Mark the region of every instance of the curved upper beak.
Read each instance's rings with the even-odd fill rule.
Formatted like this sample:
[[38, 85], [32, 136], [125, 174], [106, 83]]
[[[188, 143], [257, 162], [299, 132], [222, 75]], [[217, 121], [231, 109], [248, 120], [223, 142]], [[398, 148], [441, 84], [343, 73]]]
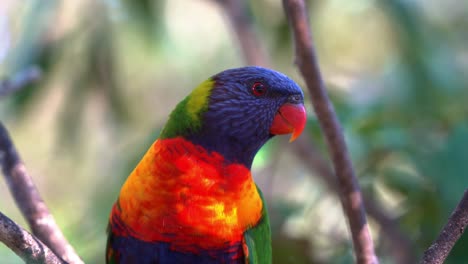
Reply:
[[304, 105], [301, 103], [296, 104], [290, 103], [286, 103], [281, 106], [275, 116], [272, 124], [270, 128], [270, 133], [274, 135], [287, 134], [293, 133], [289, 141], [292, 142], [301, 134], [305, 127], [307, 118], [306, 117], [306, 113]]

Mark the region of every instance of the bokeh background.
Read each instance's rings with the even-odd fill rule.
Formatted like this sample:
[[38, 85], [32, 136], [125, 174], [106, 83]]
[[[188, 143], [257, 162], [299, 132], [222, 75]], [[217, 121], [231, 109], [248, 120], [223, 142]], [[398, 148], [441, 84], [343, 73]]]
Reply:
[[[40, 80], [10, 96], [0, 98], [0, 119], [7, 127], [34, 180], [66, 236], [86, 263], [103, 263], [108, 214], [122, 183], [159, 132], [171, 110], [196, 85], [217, 72], [246, 64], [244, 51], [222, 0], [141, 0], [24, 1], [0, 0], [0, 79], [19, 78], [30, 70], [42, 72]], [[437, 235], [468, 184], [468, 2], [452, 0], [398, 0], [384, 1], [362, 0], [309, 1], [311, 24], [320, 65], [332, 100], [339, 115], [359, 180], [369, 208], [369, 220], [381, 263], [415, 263]], [[274, 138], [257, 156], [253, 169], [255, 177], [267, 197], [272, 222], [275, 263], [352, 263], [352, 246], [340, 204], [334, 191], [326, 149], [308, 99], [309, 120], [307, 129], [298, 142], [288, 144], [286, 137]], [[294, 57], [289, 28], [279, 0], [240, 1], [242, 18], [252, 34], [246, 39], [253, 42], [262, 63], [289, 75], [304, 87], [304, 83], [293, 63]], [[26, 226], [11, 197], [4, 181], [0, 181], [0, 210], [21, 225]], [[466, 263], [468, 259], [468, 237], [466, 233], [455, 247], [446, 263]], [[0, 263], [22, 263], [3, 243], [0, 248]]]

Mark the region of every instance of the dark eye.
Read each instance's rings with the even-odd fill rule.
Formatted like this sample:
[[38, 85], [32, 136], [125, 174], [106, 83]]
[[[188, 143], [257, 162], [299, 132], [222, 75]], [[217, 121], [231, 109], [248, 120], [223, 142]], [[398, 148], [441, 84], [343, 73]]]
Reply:
[[267, 89], [267, 88], [263, 83], [257, 82], [252, 85], [252, 91], [253, 95], [258, 96], [262, 96], [266, 93]]

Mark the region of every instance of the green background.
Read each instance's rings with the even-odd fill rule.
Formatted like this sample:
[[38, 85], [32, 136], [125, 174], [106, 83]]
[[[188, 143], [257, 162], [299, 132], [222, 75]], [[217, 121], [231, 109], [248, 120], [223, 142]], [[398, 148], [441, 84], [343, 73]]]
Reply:
[[[245, 65], [238, 39], [223, 9], [214, 1], [205, 0], [137, 1], [122, 0], [92, 1], [21, 1], [5, 0], [0, 2], [0, 78], [7, 79], [31, 67], [37, 67], [43, 72], [40, 81], [6, 98], [0, 98], [0, 119], [7, 127], [30, 173], [64, 233], [86, 263], [103, 263], [108, 214], [122, 183], [159, 132], [171, 110], [196, 86], [210, 76], [225, 69]], [[382, 263], [414, 263], [435, 238], [468, 185], [468, 1], [417, 1], [327, 0], [308, 1], [315, 46], [323, 76], [340, 119], [362, 190], [385, 214], [385, 222], [369, 217], [377, 251]], [[270, 141], [257, 156], [253, 172], [269, 203], [274, 239], [274, 263], [352, 263], [352, 247], [346, 224], [337, 195], [327, 188], [319, 172], [298, 158], [294, 151], [296, 143], [288, 144], [285, 136]], [[245, 11], [270, 67], [288, 74], [304, 88], [304, 83], [295, 66], [290, 32], [279, 0], [248, 1]], [[302, 137], [310, 138], [321, 155], [328, 156], [306, 91], [309, 122]], [[4, 181], [0, 181], [0, 210], [21, 225], [26, 226], [8, 191]], [[465, 234], [454, 249], [446, 263], [464, 263], [468, 261], [468, 238]], [[0, 248], [0, 263], [22, 263], [3, 243]]]

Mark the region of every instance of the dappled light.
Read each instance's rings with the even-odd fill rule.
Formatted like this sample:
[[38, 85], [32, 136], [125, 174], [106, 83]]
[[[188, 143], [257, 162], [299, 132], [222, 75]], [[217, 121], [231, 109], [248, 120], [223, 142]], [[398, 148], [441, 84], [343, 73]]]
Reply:
[[[335, 157], [340, 154], [330, 151], [313, 107], [310, 93], [300, 69], [302, 56], [297, 57], [293, 32], [280, 0], [242, 1], [201, 0], [141, 1], [18, 1], [0, 1], [0, 87], [0, 120], [7, 129], [37, 188], [67, 240], [85, 263], [104, 263], [109, 214], [124, 182], [157, 137], [175, 106], [196, 87], [212, 75], [227, 69], [255, 64], [274, 69], [291, 77], [304, 91], [307, 122], [301, 136], [289, 144], [289, 136], [272, 138], [256, 155], [252, 168], [252, 174], [268, 205], [271, 225], [274, 263], [352, 263], [355, 258], [352, 235], [340, 196], [341, 176], [335, 177]], [[349, 164], [361, 189], [368, 225], [377, 257], [381, 263], [416, 263], [438, 235], [468, 187], [468, 33], [468, 10], [464, 1], [357, 1], [307, 1], [314, 49], [323, 82], [338, 118], [349, 153]], [[0, 182], [0, 212], [24, 228], [28, 227], [8, 190], [4, 180]], [[468, 238], [465, 233], [456, 244], [445, 263], [465, 263], [468, 259]], [[7, 247], [0, 243], [0, 263], [21, 263], [21, 259]], [[281, 126], [277, 134], [292, 132]]]

